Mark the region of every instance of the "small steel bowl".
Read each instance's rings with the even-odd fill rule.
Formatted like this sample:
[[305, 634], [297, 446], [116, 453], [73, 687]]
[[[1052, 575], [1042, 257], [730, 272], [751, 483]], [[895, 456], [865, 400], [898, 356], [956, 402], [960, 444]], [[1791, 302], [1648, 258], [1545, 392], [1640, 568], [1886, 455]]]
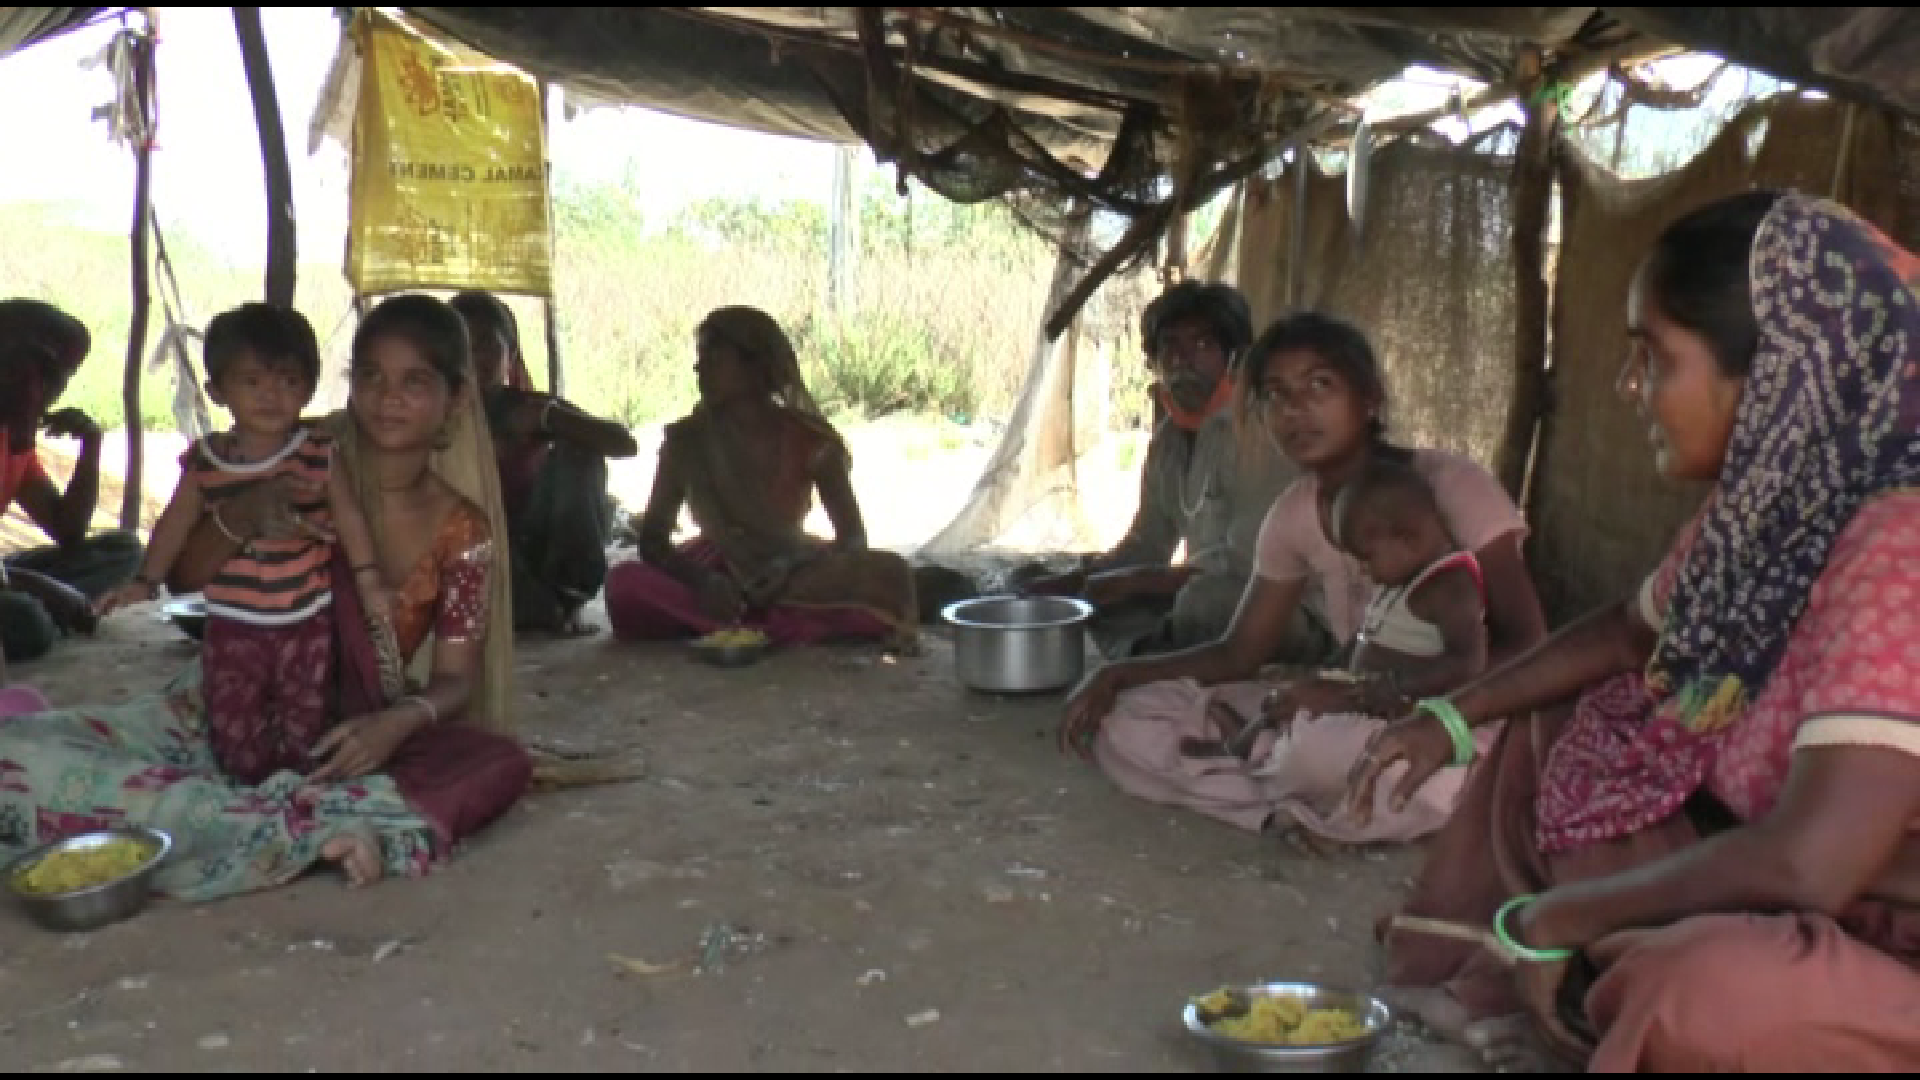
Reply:
[[168, 600], [161, 608], [162, 617], [171, 622], [182, 632], [195, 641], [203, 640], [207, 619], [204, 599], [199, 596]]
[[1339, 1008], [1361, 1017], [1368, 1032], [1363, 1037], [1345, 1042], [1313, 1046], [1287, 1046], [1248, 1042], [1216, 1033], [1202, 1021], [1198, 1008], [1189, 1001], [1181, 1016], [1188, 1034], [1212, 1053], [1218, 1071], [1240, 1073], [1344, 1073], [1365, 1071], [1381, 1037], [1389, 1030], [1393, 1019], [1390, 1008], [1373, 996], [1302, 982], [1272, 982], [1231, 989], [1247, 997], [1283, 997], [1299, 999], [1309, 1008]]
[[[172, 850], [173, 842], [165, 832], [140, 826], [120, 826], [88, 832], [44, 845], [13, 860], [4, 873], [7, 889], [35, 922], [50, 930], [68, 932], [90, 931], [131, 917], [144, 908], [151, 895], [151, 881]], [[26, 871], [40, 860], [55, 853], [97, 847], [115, 839], [131, 839], [147, 845], [152, 851], [141, 867], [115, 881], [62, 893], [34, 893], [23, 888]]]
[[769, 639], [756, 644], [709, 644], [703, 639], [698, 639], [692, 643], [692, 651], [695, 658], [714, 666], [724, 668], [742, 668], [758, 662], [770, 651], [772, 643]]

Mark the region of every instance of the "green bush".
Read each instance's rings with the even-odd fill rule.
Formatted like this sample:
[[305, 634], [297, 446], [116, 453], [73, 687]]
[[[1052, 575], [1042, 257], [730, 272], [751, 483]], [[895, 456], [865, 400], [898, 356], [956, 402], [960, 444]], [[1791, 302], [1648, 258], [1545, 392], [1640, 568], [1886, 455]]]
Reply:
[[900, 412], [932, 412], [947, 416], [971, 416], [977, 408], [981, 393], [970, 358], [954, 354], [939, 341], [927, 321], [888, 311], [861, 311], [845, 319], [802, 323], [796, 346], [805, 359], [804, 368], [808, 383], [824, 410], [873, 417]]

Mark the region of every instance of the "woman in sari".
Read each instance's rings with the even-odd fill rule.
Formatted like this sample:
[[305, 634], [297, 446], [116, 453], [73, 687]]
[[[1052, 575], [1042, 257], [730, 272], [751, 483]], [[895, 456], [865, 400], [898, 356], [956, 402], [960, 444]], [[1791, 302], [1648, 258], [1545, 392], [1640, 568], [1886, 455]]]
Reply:
[[633, 458], [639, 451], [632, 434], [618, 423], [591, 416], [557, 396], [535, 391], [521, 349], [517, 323], [510, 309], [492, 293], [473, 291], [456, 295], [450, 303], [464, 318], [472, 344], [474, 365], [495, 450], [512, 551], [511, 577], [516, 630], [541, 630], [569, 634], [590, 632], [578, 619], [580, 609], [599, 593], [606, 575], [615, 509], [608, 491], [608, 459]]
[[[258, 787], [239, 787], [220, 774], [207, 742], [198, 663], [160, 693], [112, 708], [32, 713], [0, 721], [0, 858], [66, 835], [117, 823], [137, 823], [167, 830], [178, 847], [156, 879], [158, 889], [180, 899], [203, 900], [286, 883], [320, 861], [338, 862], [355, 885], [389, 874], [416, 874], [509, 808], [530, 782], [531, 761], [505, 728], [511, 641], [506, 576], [499, 573], [502, 518], [484, 423], [473, 388], [464, 326], [449, 306], [426, 296], [385, 300], [368, 315], [354, 339], [351, 402], [338, 445], [373, 527], [379, 567], [396, 596], [390, 618], [370, 619], [361, 611], [345, 559], [335, 556], [338, 722], [312, 747], [310, 772], [279, 771]], [[234, 498], [203, 518], [175, 569], [174, 586], [191, 591], [252, 536], [299, 526], [290, 509], [304, 494], [276, 481]], [[409, 681], [408, 664], [427, 673], [419, 686]]]
[[[1408, 766], [1391, 799], [1453, 759], [1465, 727], [1511, 717], [1429, 860], [1403, 913], [1387, 924], [1389, 995], [1434, 1027], [1511, 1058], [1551, 1048], [1598, 1071], [1904, 1072], [1920, 1062], [1920, 658], [1914, 600], [1920, 571], [1920, 264], [1846, 209], [1823, 200], [1752, 191], [1713, 203], [1669, 227], [1638, 274], [1628, 303], [1632, 348], [1621, 381], [1649, 421], [1661, 473], [1716, 484], [1705, 506], [1637, 596], [1569, 627], [1540, 648], [1385, 732], [1355, 771], [1354, 804], [1369, 807], [1382, 768]], [[1573, 699], [1571, 714], [1536, 712]]]
[[[1315, 667], [1331, 658], [1286, 652], [1303, 605], [1344, 644], [1363, 634], [1375, 586], [1360, 562], [1333, 542], [1333, 510], [1347, 484], [1378, 465], [1407, 466], [1430, 488], [1447, 531], [1460, 550], [1472, 553], [1483, 576], [1489, 649], [1497, 657], [1522, 652], [1544, 637], [1544, 619], [1520, 550], [1527, 526], [1509, 495], [1483, 467], [1460, 454], [1395, 447], [1384, 435], [1385, 384], [1379, 361], [1359, 328], [1323, 314], [1299, 313], [1277, 321], [1253, 343], [1242, 364], [1239, 400], [1244, 428], [1279, 447], [1304, 473], [1273, 502], [1256, 541], [1253, 577], [1223, 638], [1189, 650], [1113, 663], [1088, 677], [1066, 703], [1061, 743], [1093, 759], [1120, 788], [1137, 797], [1194, 810], [1248, 830], [1283, 830], [1340, 843], [1405, 842], [1430, 834], [1446, 821], [1464, 786], [1464, 768], [1435, 776], [1404, 806], [1363, 823], [1344, 811], [1348, 772], [1370, 738], [1402, 710], [1400, 681], [1384, 671], [1364, 681], [1315, 677]], [[1263, 747], [1260, 765], [1189, 751], [1197, 743], [1212, 741], [1222, 725], [1237, 727], [1262, 717], [1286, 735]], [[1294, 723], [1300, 710], [1314, 719]]]
[[[741, 625], [761, 629], [778, 644], [805, 644], [833, 640], [879, 640], [906, 650], [916, 645], [917, 615], [912, 569], [897, 553], [871, 550], [851, 483], [849, 450], [805, 389], [794, 348], [776, 321], [757, 309], [733, 306], [712, 312], [696, 331], [700, 402], [689, 415], [667, 427], [649, 503], [638, 528], [641, 561], [618, 564], [607, 575], [607, 606], [615, 634], [628, 639], [674, 639]], [[809, 535], [804, 527], [816, 490], [836, 533], [831, 544]], [[701, 534], [677, 550], [671, 541], [683, 506], [688, 508]]]

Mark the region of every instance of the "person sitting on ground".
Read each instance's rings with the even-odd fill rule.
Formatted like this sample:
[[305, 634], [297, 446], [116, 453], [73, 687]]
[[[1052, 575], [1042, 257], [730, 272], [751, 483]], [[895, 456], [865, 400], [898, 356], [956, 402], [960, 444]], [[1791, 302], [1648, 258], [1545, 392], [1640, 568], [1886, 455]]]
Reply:
[[491, 293], [470, 290], [454, 297], [451, 304], [464, 318], [472, 340], [474, 362], [495, 447], [512, 543], [515, 629], [577, 634], [591, 631], [579, 621], [580, 609], [600, 592], [608, 569], [607, 550], [612, 543], [616, 509], [608, 492], [608, 459], [633, 458], [639, 450], [632, 433], [616, 422], [591, 416], [559, 397], [534, 390], [521, 348], [517, 322], [507, 305]]
[[332, 439], [300, 419], [318, 383], [321, 360], [312, 326], [296, 311], [255, 302], [213, 317], [205, 335], [205, 365], [208, 396], [234, 416], [233, 431], [200, 438], [183, 454], [179, 485], [156, 525], [140, 575], [96, 605], [101, 616], [124, 604], [153, 600], [203, 516], [220, 526], [223, 503], [262, 482], [284, 477], [319, 494], [300, 510], [302, 526], [283, 537], [260, 537], [227, 561], [204, 591], [208, 617], [201, 659], [207, 691], [207, 735], [215, 760], [226, 774], [243, 785], [256, 785], [281, 770], [303, 770], [328, 727], [333, 625], [331, 573], [336, 533], [366, 610], [385, 619], [390, 599], [352, 480], [335, 459]]
[[1388, 923], [1385, 997], [1431, 1029], [1485, 1050], [1504, 1071], [1541, 1071], [1548, 1048], [1595, 1072], [1858, 1074], [1912, 1071], [1920, 1051], [1920, 670], [1914, 601], [1920, 537], [1920, 262], [1847, 209], [1825, 199], [1750, 190], [1691, 211], [1662, 232], [1636, 274], [1627, 298], [1629, 352], [1618, 385], [1647, 423], [1660, 475], [1715, 487], [1639, 590], [1559, 632], [1550, 642], [1386, 730], [1357, 765], [1352, 800], [1363, 811], [1388, 791], [1395, 799], [1461, 754], [1459, 730], [1507, 719], [1449, 826], [1436, 837], [1404, 911]]
[[[1311, 725], [1333, 715], [1367, 718], [1398, 718], [1417, 700], [1452, 691], [1482, 674], [1487, 662], [1486, 610], [1478, 561], [1454, 543], [1431, 486], [1407, 463], [1377, 458], [1337, 496], [1332, 513], [1335, 545], [1358, 559], [1376, 588], [1347, 651], [1347, 668], [1278, 687], [1265, 698], [1259, 716], [1242, 718], [1225, 698], [1215, 698], [1209, 716], [1216, 737], [1184, 739], [1180, 751], [1195, 762], [1194, 792], [1179, 784], [1169, 787], [1167, 801], [1208, 812], [1211, 807], [1232, 806], [1231, 822], [1243, 806], [1286, 815], [1319, 836], [1352, 840], [1358, 833], [1339, 817], [1347, 790], [1343, 761], [1331, 766], [1311, 760], [1316, 740], [1291, 738], [1298, 725]], [[1424, 786], [1416, 797], [1429, 805], [1419, 819], [1433, 828], [1444, 821], [1464, 779], [1456, 770]]]
[[[1083, 569], [1031, 582], [1025, 592], [1047, 595], [1081, 595], [1099, 609], [1090, 630], [1107, 659], [1172, 652], [1215, 641], [1225, 633], [1253, 572], [1255, 540], [1269, 507], [1300, 473], [1267, 439], [1238, 439], [1230, 407], [1238, 364], [1254, 335], [1246, 299], [1232, 285], [1186, 281], [1170, 288], [1148, 306], [1141, 319], [1142, 343], [1157, 382], [1153, 390], [1160, 419], [1146, 449], [1137, 513], [1125, 537], [1113, 550], [1089, 560]], [[1326, 658], [1336, 643], [1307, 608], [1301, 607], [1275, 659], [1309, 663]], [[1177, 567], [1172, 560], [1184, 542], [1186, 558]]]
[[[54, 543], [0, 557], [0, 648], [6, 659], [20, 663], [47, 654], [61, 633], [91, 633], [96, 624], [91, 602], [127, 582], [138, 569], [143, 553], [139, 538], [131, 532], [110, 531], [89, 535], [98, 497], [102, 431], [81, 409], [52, 409], [91, 349], [91, 336], [81, 322], [50, 304], [28, 299], [0, 300], [0, 472], [0, 515], [16, 504]], [[50, 437], [79, 439], [79, 456], [64, 492], [49, 478], [40, 460], [35, 437], [43, 429]]]
[[[636, 528], [641, 559], [615, 565], [607, 575], [607, 606], [615, 633], [623, 638], [653, 640], [689, 637], [741, 625], [760, 629], [777, 643], [802, 644], [834, 640], [879, 640], [906, 651], [917, 647], [917, 613], [912, 570], [903, 556], [871, 549], [852, 485], [849, 449], [807, 392], [791, 342], [775, 320], [757, 308], [729, 307], [711, 312], [696, 331], [699, 403], [690, 414], [666, 428], [650, 500]], [[835, 531], [831, 544], [807, 534], [804, 526], [816, 490]], [[671, 543], [683, 505], [689, 508], [699, 536], [678, 549]]]
[[[1324, 821], [1289, 813], [1293, 792], [1323, 793], [1340, 783], [1386, 718], [1353, 711], [1351, 702], [1318, 700], [1333, 689], [1301, 680], [1299, 669], [1272, 671], [1271, 661], [1301, 605], [1312, 605], [1344, 641], [1358, 638], [1376, 590], [1367, 569], [1329, 536], [1337, 495], [1370, 467], [1382, 464], [1410, 466], [1429, 484], [1453, 541], [1474, 556], [1484, 576], [1488, 649], [1496, 659], [1525, 650], [1544, 637], [1544, 617], [1521, 553], [1527, 526], [1512, 498], [1482, 466], [1460, 454], [1396, 446], [1386, 437], [1384, 376], [1379, 360], [1360, 328], [1325, 314], [1302, 312], [1277, 321], [1248, 349], [1240, 408], [1245, 422], [1264, 431], [1307, 472], [1274, 503], [1260, 532], [1256, 570], [1230, 628], [1221, 640], [1176, 654], [1125, 660], [1092, 672], [1068, 699], [1060, 732], [1063, 747], [1092, 757], [1122, 789], [1159, 802], [1175, 799], [1249, 830], [1299, 825], [1341, 843], [1400, 842], [1430, 833], [1447, 819], [1466, 770], [1455, 769], [1405, 806], [1361, 818], [1348, 812]], [[1238, 779], [1225, 798], [1210, 798], [1214, 761], [1196, 762], [1180, 752], [1183, 739], [1208, 736], [1213, 703], [1223, 700], [1241, 716], [1258, 715], [1269, 694], [1293, 696], [1295, 705], [1323, 715], [1273, 745], [1261, 769], [1286, 779], [1281, 799], [1267, 798], [1268, 789]]]
[[[305, 764], [248, 787], [223, 770], [208, 745], [207, 710], [220, 691], [195, 662], [165, 688], [110, 705], [8, 716], [0, 714], [0, 863], [46, 842], [113, 824], [144, 824], [170, 833], [177, 848], [154, 877], [157, 891], [182, 900], [208, 900], [284, 884], [320, 863], [338, 864], [351, 884], [422, 873], [515, 804], [534, 777], [534, 759], [510, 735], [512, 641], [504, 632], [511, 595], [497, 567], [503, 521], [485, 422], [475, 397], [464, 324], [444, 302], [410, 294], [384, 300], [365, 316], [353, 340], [349, 409], [331, 422], [337, 451], [354, 479], [373, 535], [380, 571], [396, 597], [387, 616], [363, 610], [344, 556], [332, 558], [334, 647], [324, 663], [331, 677], [330, 725]], [[322, 496], [318, 484], [283, 474], [239, 492], [195, 525], [168, 582], [179, 591], [200, 590], [245, 546], [300, 530], [297, 507]]]

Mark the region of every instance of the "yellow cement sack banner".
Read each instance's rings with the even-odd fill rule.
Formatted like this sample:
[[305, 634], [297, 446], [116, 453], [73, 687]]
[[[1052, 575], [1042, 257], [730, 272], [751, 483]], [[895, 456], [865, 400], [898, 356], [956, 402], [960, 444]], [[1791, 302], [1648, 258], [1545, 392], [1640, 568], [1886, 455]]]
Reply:
[[465, 47], [428, 40], [387, 15], [363, 9], [353, 28], [363, 62], [354, 129], [350, 218], [346, 272], [350, 284], [363, 295], [422, 288], [474, 288], [543, 296], [552, 294], [551, 235], [544, 124], [537, 85], [530, 76]]

